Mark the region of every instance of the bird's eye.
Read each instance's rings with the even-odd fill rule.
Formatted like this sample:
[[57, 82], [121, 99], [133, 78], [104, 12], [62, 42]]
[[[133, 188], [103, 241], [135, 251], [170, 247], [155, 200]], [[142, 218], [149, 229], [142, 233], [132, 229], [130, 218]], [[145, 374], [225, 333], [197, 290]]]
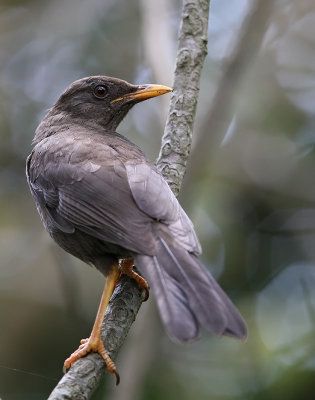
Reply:
[[95, 97], [99, 98], [101, 99], [105, 97], [108, 91], [106, 87], [103, 85], [99, 85], [94, 88], [94, 93]]

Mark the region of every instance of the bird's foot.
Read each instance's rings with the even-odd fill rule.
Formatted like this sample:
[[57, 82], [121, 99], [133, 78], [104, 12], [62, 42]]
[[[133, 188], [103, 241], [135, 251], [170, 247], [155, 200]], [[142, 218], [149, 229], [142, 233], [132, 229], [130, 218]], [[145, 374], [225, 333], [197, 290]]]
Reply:
[[81, 344], [77, 350], [73, 353], [72, 353], [70, 357], [65, 360], [64, 365], [64, 371], [68, 370], [72, 366], [74, 362], [91, 352], [96, 352], [101, 355], [105, 362], [107, 369], [110, 373], [114, 374], [116, 378], [116, 385], [118, 385], [120, 381], [120, 377], [116, 369], [115, 364], [108, 354], [100, 337], [95, 340], [89, 338], [81, 340]]
[[136, 272], [133, 269], [133, 259], [121, 259], [119, 263], [120, 271], [123, 274], [127, 275], [136, 281], [142, 290], [143, 289], [145, 292], [145, 297], [143, 301], [147, 301], [149, 297], [149, 286], [146, 280]]

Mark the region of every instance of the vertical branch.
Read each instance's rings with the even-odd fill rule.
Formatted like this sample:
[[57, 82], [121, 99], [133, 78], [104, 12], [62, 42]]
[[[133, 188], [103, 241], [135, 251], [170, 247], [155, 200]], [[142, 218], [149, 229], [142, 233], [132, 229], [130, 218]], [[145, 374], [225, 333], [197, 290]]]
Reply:
[[161, 150], [156, 164], [177, 197], [179, 193], [186, 168], [188, 158], [190, 153], [193, 127], [199, 91], [200, 76], [204, 60], [207, 54], [207, 34], [208, 30], [209, 0], [184, 0], [183, 4], [182, 19], [179, 34], [178, 48], [173, 86], [174, 90], [172, 94], [167, 122], [162, 140]]
[[[209, 0], [183, 0], [182, 22], [181, 22], [174, 80], [174, 90], [171, 101], [167, 123], [162, 141], [162, 145], [157, 165], [176, 195], [179, 193], [191, 146], [192, 132], [199, 90], [199, 80], [204, 59], [207, 53], [207, 39], [209, 4]], [[107, 310], [102, 329], [102, 340], [112, 359], [116, 358], [117, 354], [127, 335], [143, 300], [142, 294], [137, 284], [127, 277], [123, 277], [115, 289]], [[64, 376], [50, 395], [48, 400], [86, 400], [90, 399], [98, 386], [105, 372], [104, 360], [97, 353], [90, 353], [85, 357], [78, 360]]]

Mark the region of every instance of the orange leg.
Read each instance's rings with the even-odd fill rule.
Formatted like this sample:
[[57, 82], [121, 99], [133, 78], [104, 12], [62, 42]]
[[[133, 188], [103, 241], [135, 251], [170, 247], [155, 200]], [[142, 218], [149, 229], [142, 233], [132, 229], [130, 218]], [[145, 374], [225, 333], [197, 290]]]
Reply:
[[121, 273], [127, 275], [136, 281], [142, 290], [143, 289], [145, 292], [145, 297], [143, 301], [146, 301], [149, 297], [149, 286], [146, 280], [132, 269], [134, 264], [133, 259], [121, 259], [119, 263]]
[[101, 328], [109, 300], [112, 294], [116, 284], [119, 277], [119, 270], [117, 265], [113, 265], [110, 271], [107, 275], [104, 289], [99, 307], [92, 331], [90, 337], [87, 339], [82, 339], [79, 347], [70, 357], [65, 360], [64, 365], [65, 369], [70, 368], [73, 363], [90, 352], [96, 352], [100, 354], [103, 358], [106, 364], [107, 368], [109, 372], [115, 374], [116, 378], [116, 385], [118, 385], [120, 380], [119, 375], [116, 370], [114, 362], [112, 361], [105, 348], [100, 335], [101, 333]]

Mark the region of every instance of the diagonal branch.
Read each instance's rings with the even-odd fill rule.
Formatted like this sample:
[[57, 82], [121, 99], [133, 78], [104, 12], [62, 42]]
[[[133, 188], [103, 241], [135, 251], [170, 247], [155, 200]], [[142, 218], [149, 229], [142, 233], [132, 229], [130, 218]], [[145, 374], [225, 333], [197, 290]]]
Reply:
[[[182, 19], [179, 34], [179, 39], [174, 80], [174, 90], [171, 100], [168, 118], [157, 165], [176, 195], [178, 195], [180, 189], [191, 147], [192, 132], [199, 90], [200, 74], [207, 51], [207, 37], [209, 6], [210, 0], [183, 0]], [[104, 344], [112, 359], [114, 360], [134, 320], [143, 300], [143, 295], [135, 282], [124, 275], [113, 294], [107, 310], [103, 325], [102, 336]], [[50, 395], [48, 400], [85, 400], [90, 399], [105, 373], [105, 367], [103, 359], [97, 353], [92, 353], [77, 361], [63, 377]]]

